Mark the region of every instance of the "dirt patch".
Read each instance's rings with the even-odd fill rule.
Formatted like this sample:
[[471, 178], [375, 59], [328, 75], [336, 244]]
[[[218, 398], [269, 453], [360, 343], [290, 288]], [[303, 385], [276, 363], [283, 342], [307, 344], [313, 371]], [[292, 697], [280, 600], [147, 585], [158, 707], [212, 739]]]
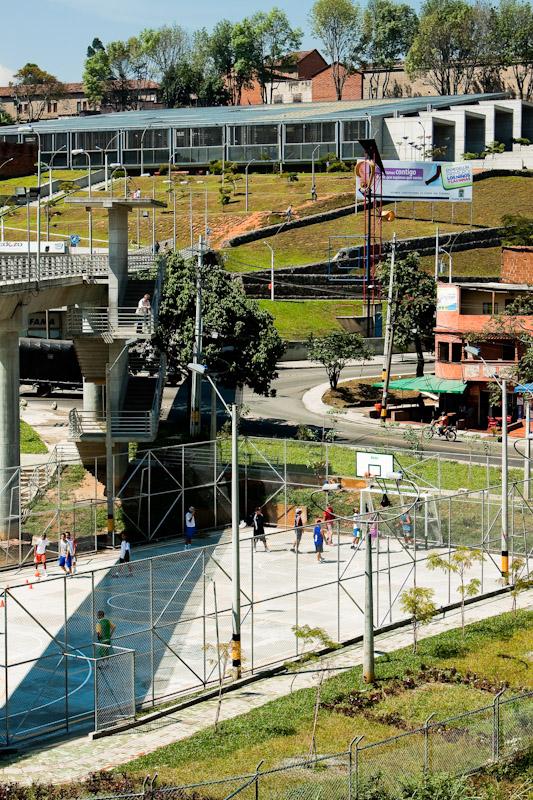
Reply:
[[[353, 408], [371, 406], [381, 401], [382, 390], [371, 385], [376, 382], [376, 378], [368, 379], [354, 379], [341, 384], [335, 389], [329, 389], [322, 397], [323, 402], [336, 408]], [[419, 391], [397, 391], [391, 390], [389, 394], [389, 404], [398, 405], [404, 403], [411, 402], [421, 396]], [[391, 380], [396, 380], [400, 375], [391, 376]]]
[[72, 490], [71, 494], [72, 500], [76, 501], [85, 500], [88, 498], [101, 500], [105, 500], [105, 487], [101, 482], [97, 481], [93, 475], [87, 471], [86, 471], [80, 484]]

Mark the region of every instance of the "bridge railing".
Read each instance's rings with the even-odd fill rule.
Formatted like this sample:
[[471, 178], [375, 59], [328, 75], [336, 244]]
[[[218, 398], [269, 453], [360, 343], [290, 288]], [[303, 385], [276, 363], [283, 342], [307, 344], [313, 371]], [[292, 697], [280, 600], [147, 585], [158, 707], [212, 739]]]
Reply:
[[155, 322], [153, 310], [146, 309], [145, 313], [140, 314], [138, 308], [132, 307], [120, 307], [116, 310], [105, 307], [69, 307], [67, 311], [66, 324], [68, 334], [72, 336], [111, 334], [114, 338], [135, 336], [139, 338], [148, 338], [152, 336], [155, 330]]
[[[0, 254], [0, 291], [2, 286], [11, 286], [17, 283], [35, 283], [42, 280], [57, 279], [72, 277], [107, 277], [109, 270], [109, 259], [107, 254], [76, 254], [72, 253], [64, 254], [41, 254], [39, 269], [37, 267], [37, 257], [35, 253], [28, 254]], [[154, 256], [149, 253], [142, 252], [128, 255], [128, 271], [133, 272], [152, 268], [154, 264]]]

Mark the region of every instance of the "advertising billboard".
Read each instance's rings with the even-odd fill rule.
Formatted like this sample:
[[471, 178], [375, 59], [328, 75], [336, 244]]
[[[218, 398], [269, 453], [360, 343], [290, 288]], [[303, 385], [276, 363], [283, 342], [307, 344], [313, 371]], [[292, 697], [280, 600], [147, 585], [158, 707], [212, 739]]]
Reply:
[[[25, 241], [9, 241], [0, 241], [0, 253], [8, 253], [16, 255], [23, 255], [28, 253], [28, 248], [30, 253], [37, 253], [37, 242], [33, 241], [29, 242]], [[41, 254], [63, 254], [67, 252], [65, 241], [45, 241], [41, 240]]]
[[[411, 162], [394, 160], [382, 162], [385, 170], [381, 183], [382, 195], [384, 200], [413, 200], [433, 202], [445, 201], [462, 202], [471, 202], [473, 180], [471, 164], [460, 162], [456, 163], [446, 162]], [[364, 195], [365, 176], [358, 165], [365, 163], [360, 160], [356, 169], [357, 181], [357, 196], [360, 200]], [[376, 167], [378, 174], [380, 169]]]

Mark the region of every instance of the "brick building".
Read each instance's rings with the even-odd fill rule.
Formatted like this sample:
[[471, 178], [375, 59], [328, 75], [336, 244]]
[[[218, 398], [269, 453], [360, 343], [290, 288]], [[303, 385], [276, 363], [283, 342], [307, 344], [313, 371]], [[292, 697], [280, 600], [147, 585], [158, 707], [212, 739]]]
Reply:
[[[518, 298], [531, 295], [533, 291], [533, 247], [511, 247], [502, 249], [502, 262], [501, 281], [480, 283], [471, 282], [442, 283], [437, 286], [437, 309], [435, 333], [435, 374], [437, 378], [453, 380], [466, 384], [464, 395], [446, 395], [443, 401], [447, 410], [454, 411], [466, 418], [469, 426], [485, 428], [491, 424], [491, 417], [497, 417], [498, 410], [491, 407], [489, 399], [489, 386], [494, 380], [494, 375], [511, 378], [525, 347], [515, 332], [519, 330], [533, 334], [533, 316], [501, 316], [507, 307]], [[465, 353], [465, 348], [467, 334], [480, 334], [476, 343], [485, 362]], [[513, 409], [514, 395], [509, 394], [509, 409]]]

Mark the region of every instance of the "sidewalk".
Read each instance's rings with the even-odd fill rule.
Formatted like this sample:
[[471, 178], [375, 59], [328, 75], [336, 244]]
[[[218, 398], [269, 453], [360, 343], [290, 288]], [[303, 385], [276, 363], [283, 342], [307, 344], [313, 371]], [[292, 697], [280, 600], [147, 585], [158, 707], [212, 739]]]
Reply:
[[[216, 706], [216, 700], [208, 700], [195, 706], [176, 712], [128, 732], [92, 741], [86, 736], [53, 742], [18, 757], [12, 757], [1, 762], [0, 775], [3, 782], [14, 781], [30, 785], [33, 781], [52, 783], [81, 780], [97, 770], [110, 769], [171, 743], [188, 737], [212, 725]], [[251, 685], [245, 686], [225, 696], [222, 706], [221, 719], [233, 718], [289, 693], [294, 675], [282, 675], [261, 679]], [[466, 610], [467, 624], [511, 610], [511, 600], [507, 594], [468, 606]], [[376, 637], [376, 651], [380, 653], [390, 652], [413, 643], [411, 631], [408, 627]], [[362, 644], [356, 644], [323, 659], [333, 666], [351, 667], [362, 663]], [[436, 619], [422, 629], [420, 636], [424, 638], [460, 626], [460, 614], [458, 610]], [[533, 590], [518, 597], [518, 607], [533, 609]], [[314, 685], [313, 674], [304, 674], [297, 677], [295, 685], [297, 689]]]
[[[277, 365], [278, 369], [307, 369], [314, 368], [324, 370], [324, 366], [317, 362], [308, 360], [296, 360], [294, 361], [280, 361]], [[363, 368], [370, 365], [376, 365], [376, 377], [380, 378], [383, 361], [383, 355], [376, 355], [363, 361], [359, 360], [351, 360], [346, 363], [346, 367], [355, 367], [359, 366]], [[411, 365], [416, 364], [417, 360], [416, 354], [412, 353], [392, 354], [392, 363]], [[425, 365], [429, 365], [434, 363], [434, 354], [424, 353]], [[366, 375], [362, 377], [370, 377]]]

